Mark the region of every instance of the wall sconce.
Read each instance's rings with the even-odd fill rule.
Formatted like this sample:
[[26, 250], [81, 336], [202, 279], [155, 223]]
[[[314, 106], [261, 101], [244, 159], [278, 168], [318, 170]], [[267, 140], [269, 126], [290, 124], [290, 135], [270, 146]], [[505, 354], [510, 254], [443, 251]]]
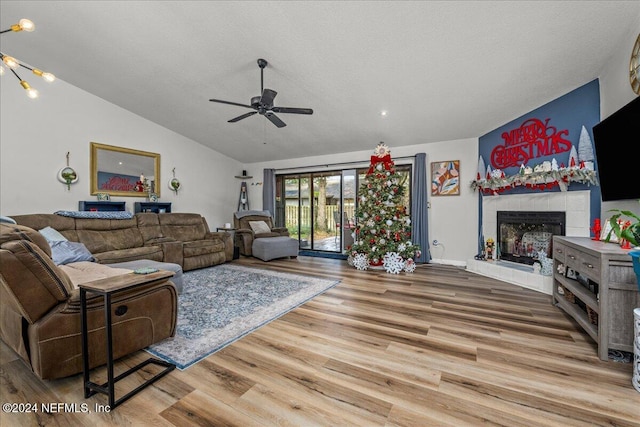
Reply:
[[[20, 85], [26, 90], [29, 97], [33, 99], [38, 97], [38, 91], [30, 86], [28, 82], [22, 79], [15, 70], [20, 67], [30, 70], [34, 74], [42, 78], [48, 82], [52, 82], [56, 79], [53, 74], [34, 68], [32, 68], [21, 63], [13, 57], [0, 52], [0, 59], [3, 63], [0, 63], [0, 76], [5, 75], [5, 64], [16, 77], [20, 81]], [[18, 23], [13, 25], [8, 29], [0, 31], [0, 35], [8, 32], [18, 32], [22, 31], [31, 32], [36, 28], [33, 22], [27, 19], [21, 19]]]
[[181, 188], [181, 182], [176, 178], [175, 173], [175, 168], [176, 170], [175, 166], [172, 171], [173, 175], [173, 176], [172, 180], [171, 178], [168, 184], [170, 189], [175, 192], [176, 196], [178, 194], [178, 190]]
[[58, 173], [58, 180], [66, 185], [68, 190], [70, 190], [70, 184], [74, 184], [78, 181], [78, 177], [77, 173], [74, 169], [69, 166], [69, 162], [70, 152], [67, 152], [66, 157], [66, 167], [62, 168]]

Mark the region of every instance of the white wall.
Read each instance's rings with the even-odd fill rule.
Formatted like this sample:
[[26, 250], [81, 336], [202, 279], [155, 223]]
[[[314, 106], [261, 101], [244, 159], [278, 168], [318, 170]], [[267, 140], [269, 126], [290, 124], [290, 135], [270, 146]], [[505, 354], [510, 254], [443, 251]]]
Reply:
[[[89, 171], [90, 141], [157, 153], [161, 154], [161, 201], [172, 202], [172, 212], [195, 212], [203, 215], [212, 229], [232, 220], [232, 214], [236, 209], [239, 189], [235, 177], [241, 170], [240, 163], [60, 80], [50, 84], [37, 81], [40, 98], [31, 101], [14, 76], [7, 74], [0, 79], [0, 214], [7, 215], [34, 213], [52, 213], [58, 210], [77, 210], [80, 200], [97, 200], [90, 193]], [[80, 180], [69, 189], [56, 178], [58, 170], [66, 166], [66, 152], [70, 152], [70, 164], [78, 173]], [[168, 189], [168, 183], [173, 167], [183, 186], [177, 195]], [[114, 198], [113, 201], [126, 201], [128, 210], [133, 211], [133, 202], [146, 200], [136, 197]]]
[[[384, 141], [390, 147], [392, 158], [399, 164], [408, 162], [398, 158], [423, 152], [427, 154], [427, 180], [431, 181], [430, 163], [449, 160], [460, 160], [461, 192], [460, 196], [451, 196], [427, 197], [430, 204], [428, 216], [430, 241], [437, 240], [442, 244], [431, 248], [432, 262], [460, 265], [465, 265], [467, 259], [473, 258], [477, 251], [478, 194], [470, 189], [470, 183], [474, 179], [477, 167], [478, 151], [478, 138], [461, 140], [397, 147], [393, 146], [393, 141]], [[262, 181], [264, 168], [287, 169], [294, 167], [310, 167], [310, 171], [332, 170], [339, 167], [319, 167], [315, 166], [347, 162], [361, 162], [365, 165], [369, 164], [371, 156], [378, 142], [374, 140], [370, 151], [359, 151], [332, 155], [311, 157], [278, 161], [246, 164], [244, 168], [254, 179], [248, 182], [248, 192], [252, 209], [262, 209], [262, 185], [251, 185]]]

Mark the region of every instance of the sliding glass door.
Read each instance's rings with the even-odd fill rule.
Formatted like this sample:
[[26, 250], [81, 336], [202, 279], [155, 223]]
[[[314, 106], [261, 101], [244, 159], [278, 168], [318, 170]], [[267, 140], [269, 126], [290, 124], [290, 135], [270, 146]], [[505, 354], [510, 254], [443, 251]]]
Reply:
[[[334, 171], [276, 175], [276, 223], [287, 227], [291, 236], [299, 241], [299, 247], [303, 251], [332, 254], [345, 254], [353, 243], [355, 226], [359, 184], [365, 180], [367, 169], [347, 169]], [[405, 193], [403, 203], [409, 213], [410, 199], [411, 165], [395, 166], [403, 178]]]

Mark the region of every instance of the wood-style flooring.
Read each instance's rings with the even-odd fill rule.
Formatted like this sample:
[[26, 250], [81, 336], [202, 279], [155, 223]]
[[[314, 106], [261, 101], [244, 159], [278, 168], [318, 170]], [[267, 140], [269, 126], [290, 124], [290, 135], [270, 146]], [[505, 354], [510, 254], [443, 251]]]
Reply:
[[[394, 275], [379, 271], [358, 271], [340, 260], [300, 257], [268, 262], [245, 258], [233, 262], [260, 268], [340, 279], [339, 285], [186, 370], [176, 370], [110, 412], [95, 412], [108, 403], [103, 395], [83, 399], [81, 375], [53, 381], [39, 381], [3, 342], [0, 348], [0, 401], [9, 402], [68, 404], [58, 412], [18, 414], [0, 412], [1, 426], [107, 426], [111, 425], [152, 426], [317, 426], [476, 426], [480, 425], [521, 426], [640, 426], [640, 394], [631, 386], [632, 364], [598, 360], [595, 343], [544, 294], [470, 273], [454, 266], [420, 265], [415, 273]], [[135, 387], [143, 376], [156, 369], [151, 367], [118, 383], [119, 395]], [[116, 362], [116, 374], [149, 357], [141, 351]], [[90, 413], [70, 412], [74, 403], [80, 411], [85, 402]], [[93, 382], [105, 373], [99, 369], [91, 372]]]

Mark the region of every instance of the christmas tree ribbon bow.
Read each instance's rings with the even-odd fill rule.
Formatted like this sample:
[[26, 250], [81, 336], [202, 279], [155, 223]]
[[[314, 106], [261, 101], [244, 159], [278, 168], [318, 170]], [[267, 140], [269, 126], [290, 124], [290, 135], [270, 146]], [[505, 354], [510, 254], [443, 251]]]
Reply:
[[377, 156], [371, 156], [371, 164], [369, 169], [367, 173], [367, 175], [372, 174], [374, 171], [375, 167], [378, 163], [382, 163], [385, 169], [387, 170], [391, 170], [393, 163], [390, 154], [385, 155], [381, 157]]

